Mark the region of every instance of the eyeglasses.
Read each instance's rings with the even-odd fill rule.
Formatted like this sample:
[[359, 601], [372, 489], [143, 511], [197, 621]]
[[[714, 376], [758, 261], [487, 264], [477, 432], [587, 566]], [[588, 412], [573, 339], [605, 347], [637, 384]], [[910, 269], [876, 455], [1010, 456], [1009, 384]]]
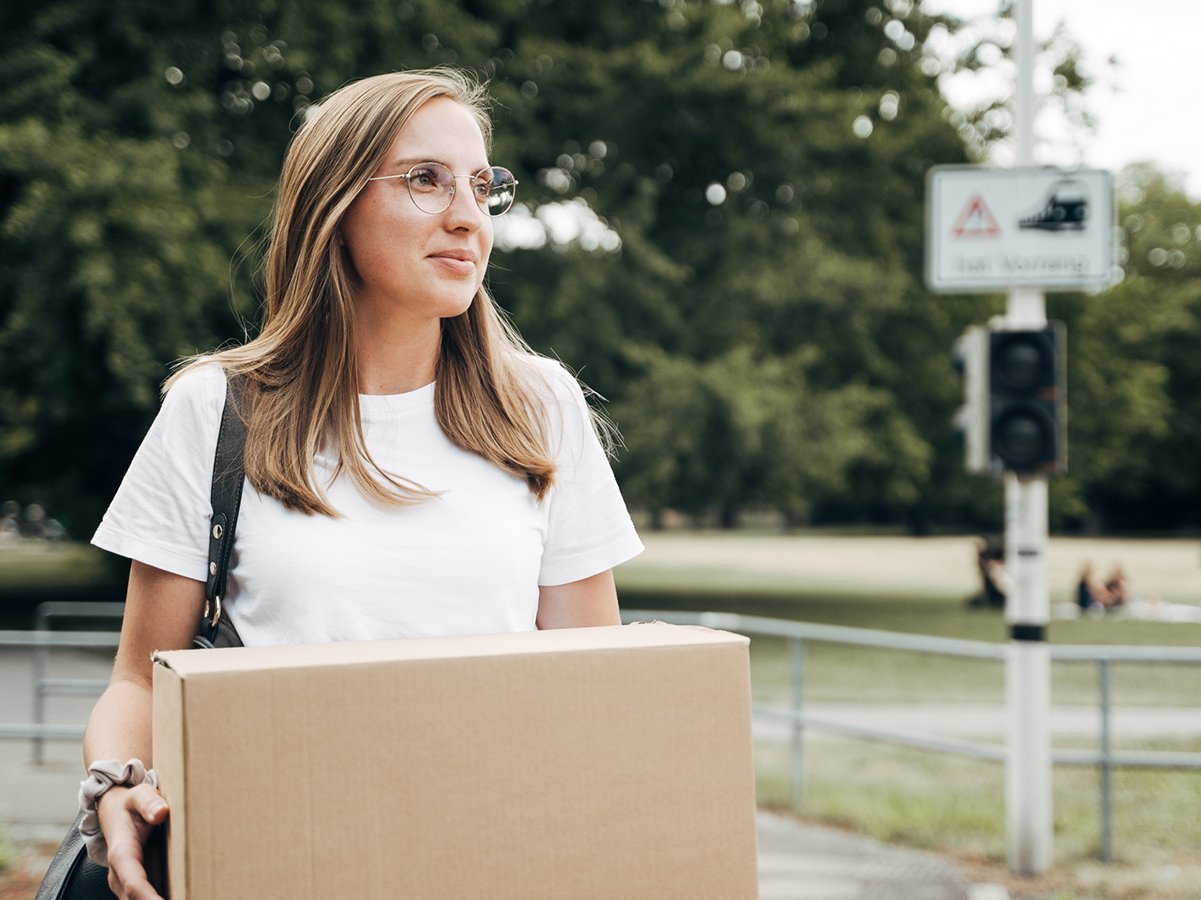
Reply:
[[434, 162], [424, 162], [414, 165], [407, 173], [370, 177], [368, 181], [399, 179], [405, 180], [413, 203], [424, 212], [437, 215], [449, 208], [456, 194], [458, 178], [469, 179], [472, 193], [480, 207], [491, 216], [498, 216], [508, 211], [514, 202], [518, 182], [508, 169], [501, 167], [492, 167], [483, 169], [473, 175], [456, 176], [444, 165]]

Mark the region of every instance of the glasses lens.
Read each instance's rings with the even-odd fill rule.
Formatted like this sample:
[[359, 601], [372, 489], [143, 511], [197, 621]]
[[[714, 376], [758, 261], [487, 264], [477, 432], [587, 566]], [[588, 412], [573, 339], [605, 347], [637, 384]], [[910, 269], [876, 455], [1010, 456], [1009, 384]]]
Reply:
[[510, 171], [502, 167], [493, 167], [480, 173], [479, 178], [487, 196], [479, 197], [489, 215], [498, 216], [508, 211], [514, 202], [517, 184], [514, 176]]
[[439, 213], [448, 207], [453, 195], [454, 179], [452, 174], [446, 167], [436, 163], [421, 163], [411, 168], [406, 179], [412, 200], [422, 210], [429, 213]]

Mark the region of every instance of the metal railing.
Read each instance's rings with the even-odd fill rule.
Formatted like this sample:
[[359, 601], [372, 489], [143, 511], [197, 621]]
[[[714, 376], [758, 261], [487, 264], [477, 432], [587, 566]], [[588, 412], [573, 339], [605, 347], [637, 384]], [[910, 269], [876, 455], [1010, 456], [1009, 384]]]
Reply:
[[32, 740], [32, 756], [34, 764], [41, 764], [44, 758], [44, 742], [48, 739], [79, 739], [83, 736], [84, 725], [50, 724], [46, 722], [47, 697], [58, 695], [100, 695], [108, 684], [107, 679], [89, 679], [52, 677], [48, 674], [51, 649], [116, 649], [119, 639], [119, 632], [69, 631], [53, 631], [53, 622], [61, 618], [116, 620], [119, 624], [125, 605], [119, 602], [52, 601], [39, 604], [35, 609], [33, 631], [0, 631], [0, 647], [33, 647], [33, 722], [25, 724], [0, 723], [0, 738], [23, 738]]
[[[747, 635], [771, 636], [786, 639], [789, 647], [790, 701], [788, 708], [755, 706], [752, 713], [761, 719], [781, 721], [791, 725], [789, 780], [794, 799], [800, 802], [804, 771], [804, 733], [806, 729], [1001, 762], [1009, 757], [1006, 746], [928, 734], [836, 721], [805, 712], [805, 642], [825, 642], [1004, 662], [1008, 652], [1007, 644], [827, 625], [717, 612], [628, 611], [624, 613], [628, 620], [654, 619], [679, 624], [697, 624]], [[1052, 749], [1052, 763], [1063, 765], [1097, 766], [1100, 777], [1100, 858], [1108, 863], [1113, 859], [1113, 826], [1112, 773], [1115, 768], [1150, 768], [1201, 769], [1201, 752], [1120, 751], [1113, 747], [1111, 670], [1114, 663], [1201, 664], [1201, 647], [1077, 645], [1052, 645], [1049, 649], [1052, 661], [1098, 664], [1100, 722], [1097, 749]]]
[[[1003, 662], [1008, 652], [1005, 644], [712, 612], [630, 611], [624, 612], [627, 620], [653, 619], [680, 624], [697, 624], [744, 634], [777, 637], [789, 641], [790, 703], [785, 709], [755, 705], [752, 713], [761, 719], [780, 721], [790, 725], [789, 781], [795, 800], [801, 797], [804, 769], [804, 733], [806, 729], [1001, 762], [1008, 758], [1005, 746], [938, 735], [835, 721], [804, 710], [806, 642], [833, 643]], [[1101, 815], [1101, 859], [1112, 861], [1112, 773], [1115, 768], [1201, 769], [1201, 753], [1117, 750], [1113, 747], [1111, 670], [1115, 663], [1201, 664], [1201, 648], [1091, 645], [1053, 645], [1049, 648], [1052, 661], [1098, 664], [1100, 722], [1097, 749], [1053, 749], [1054, 764], [1096, 766], [1100, 775]], [[116, 648], [120, 636], [117, 632], [53, 631], [50, 624], [59, 617], [121, 619], [123, 603], [50, 602], [39, 605], [35, 615], [36, 631], [0, 631], [0, 648], [34, 647], [34, 721], [30, 724], [0, 724], [0, 738], [32, 739], [35, 763], [42, 760], [43, 742], [48, 739], [79, 739], [84, 727], [45, 723], [46, 697], [58, 694], [101, 694], [108, 681], [101, 679], [52, 678], [47, 675], [50, 651], [56, 648]]]

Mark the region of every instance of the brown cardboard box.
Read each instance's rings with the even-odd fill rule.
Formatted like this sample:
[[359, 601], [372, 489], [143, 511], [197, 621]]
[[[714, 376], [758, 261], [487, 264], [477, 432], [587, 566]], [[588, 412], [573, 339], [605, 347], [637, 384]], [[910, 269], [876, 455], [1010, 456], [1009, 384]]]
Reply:
[[154, 761], [172, 811], [168, 834], [171, 897], [175, 900], [224, 900], [276, 898], [503, 898], [748, 900], [757, 896], [755, 812], [747, 638], [703, 628], [644, 624], [491, 636], [158, 653], [154, 675]]

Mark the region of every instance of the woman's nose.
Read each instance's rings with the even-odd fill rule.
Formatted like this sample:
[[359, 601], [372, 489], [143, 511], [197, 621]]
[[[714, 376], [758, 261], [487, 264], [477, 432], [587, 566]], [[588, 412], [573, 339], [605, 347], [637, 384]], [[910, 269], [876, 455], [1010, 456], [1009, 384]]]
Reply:
[[469, 227], [473, 230], [480, 227], [482, 218], [487, 215], [475, 198], [473, 191], [468, 187], [463, 187], [456, 183], [452, 189], [451, 201], [444, 214], [446, 218], [448, 226], [454, 228]]

